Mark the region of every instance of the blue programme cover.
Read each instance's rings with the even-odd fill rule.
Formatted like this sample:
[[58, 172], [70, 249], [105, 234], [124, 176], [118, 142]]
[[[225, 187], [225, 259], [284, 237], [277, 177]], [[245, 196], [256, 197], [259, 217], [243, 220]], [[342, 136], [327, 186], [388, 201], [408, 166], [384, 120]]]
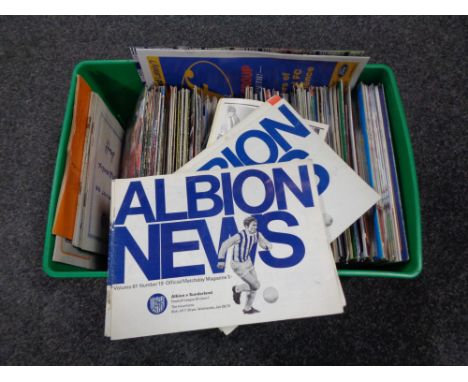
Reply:
[[146, 83], [187, 87], [191, 89], [196, 86], [211, 94], [219, 96], [243, 97], [245, 88], [250, 86], [256, 88], [262, 87], [274, 89], [283, 92], [289, 92], [294, 84], [301, 83], [305, 86], [328, 86], [333, 85], [342, 80], [345, 85], [349, 84], [353, 87], [369, 58], [365, 57], [291, 54], [268, 52], [233, 50], [197, 50], [136, 48], [134, 54], [139, 63]]

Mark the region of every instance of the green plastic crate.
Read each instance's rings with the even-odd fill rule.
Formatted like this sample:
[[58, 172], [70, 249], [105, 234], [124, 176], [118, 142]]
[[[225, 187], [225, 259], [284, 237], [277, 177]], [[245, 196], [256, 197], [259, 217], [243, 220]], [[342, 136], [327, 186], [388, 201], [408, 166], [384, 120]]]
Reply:
[[[43, 256], [43, 269], [49, 276], [63, 278], [106, 277], [108, 272], [100, 271], [91, 271], [51, 261], [56, 237], [51, 232], [66, 161], [66, 154], [72, 119], [77, 74], [81, 75], [102, 98], [121, 123], [126, 127], [132, 116], [142, 85], [134, 62], [129, 60], [113, 60], [109, 61], [83, 61], [74, 68], [59, 145], [50, 199]], [[384, 83], [388, 109], [393, 137], [393, 141], [406, 227], [407, 239], [410, 259], [407, 263], [346, 266], [339, 270], [339, 276], [357, 276], [399, 278], [414, 278], [422, 271], [422, 242], [419, 195], [418, 186], [412, 148], [405, 115], [394, 73], [388, 65], [376, 64], [368, 64], [359, 79], [366, 83]]]

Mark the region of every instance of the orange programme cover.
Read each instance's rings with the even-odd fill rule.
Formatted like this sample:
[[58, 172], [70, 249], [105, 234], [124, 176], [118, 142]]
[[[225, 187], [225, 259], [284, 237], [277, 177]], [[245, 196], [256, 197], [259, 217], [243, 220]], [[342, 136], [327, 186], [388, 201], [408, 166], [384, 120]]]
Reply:
[[78, 74], [75, 95], [74, 111], [72, 123], [72, 128], [69, 141], [66, 166], [59, 197], [55, 219], [52, 233], [70, 240], [71, 241], [73, 237], [78, 197], [80, 189], [80, 178], [82, 167], [83, 152], [84, 148], [91, 94], [92, 90], [86, 81]]

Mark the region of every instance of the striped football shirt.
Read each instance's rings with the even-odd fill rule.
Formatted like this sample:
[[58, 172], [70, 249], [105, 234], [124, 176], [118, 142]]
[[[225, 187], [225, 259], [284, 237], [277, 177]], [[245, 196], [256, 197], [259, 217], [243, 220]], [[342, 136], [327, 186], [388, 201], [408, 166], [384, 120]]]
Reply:
[[234, 245], [233, 250], [233, 260], [239, 262], [244, 262], [248, 260], [253, 247], [257, 244], [258, 240], [258, 232], [251, 234], [246, 231], [247, 230], [243, 230], [238, 233], [239, 237], [240, 235], [240, 240], [238, 244]]

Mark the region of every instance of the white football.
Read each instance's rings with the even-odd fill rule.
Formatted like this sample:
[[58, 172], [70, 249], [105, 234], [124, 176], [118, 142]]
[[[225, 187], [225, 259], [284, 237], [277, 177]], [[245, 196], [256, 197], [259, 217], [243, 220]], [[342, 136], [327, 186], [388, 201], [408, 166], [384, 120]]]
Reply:
[[278, 300], [279, 296], [278, 290], [276, 288], [272, 287], [266, 287], [263, 293], [264, 300], [269, 303], [274, 303]]
[[328, 227], [332, 225], [333, 223], [333, 219], [329, 214], [325, 213], [323, 215], [324, 222], [326, 227]]

